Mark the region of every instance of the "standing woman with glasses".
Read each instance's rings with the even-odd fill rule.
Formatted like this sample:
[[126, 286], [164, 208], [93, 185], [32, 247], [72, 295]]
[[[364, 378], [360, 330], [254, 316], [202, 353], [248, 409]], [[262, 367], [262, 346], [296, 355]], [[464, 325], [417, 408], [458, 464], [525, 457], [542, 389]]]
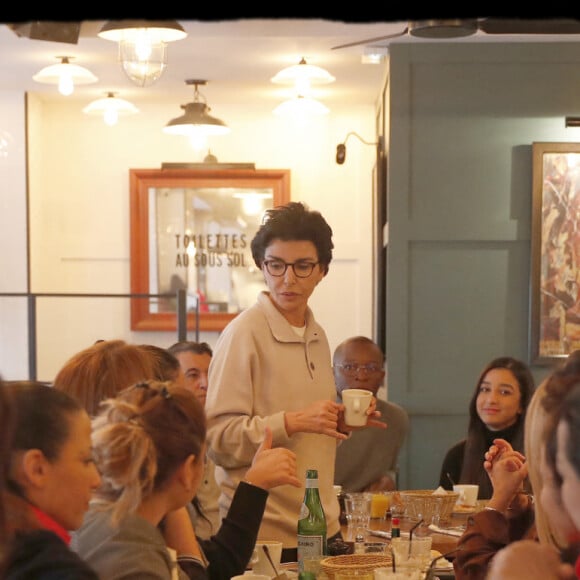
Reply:
[[[209, 386], [206, 403], [209, 453], [216, 464], [216, 479], [221, 486], [220, 511], [224, 514], [239, 482], [243, 479], [268, 425], [273, 432], [273, 446], [286, 447], [296, 453], [298, 474], [302, 479], [307, 469], [318, 469], [320, 495], [326, 512], [328, 539], [340, 535], [339, 506], [333, 490], [336, 443], [348, 437], [343, 418], [344, 406], [336, 402], [329, 344], [324, 330], [316, 321], [308, 303], [310, 296], [329, 271], [333, 246], [331, 228], [319, 212], [309, 210], [303, 203], [292, 202], [269, 210], [251, 245], [254, 262], [262, 271], [268, 290], [260, 293], [256, 303], [230, 322], [218, 339], [209, 369]], [[271, 490], [258, 538], [283, 541], [282, 561], [297, 561], [297, 521], [304, 494], [304, 488], [285, 486]], [[367, 424], [385, 425], [378, 421], [373, 399]]]

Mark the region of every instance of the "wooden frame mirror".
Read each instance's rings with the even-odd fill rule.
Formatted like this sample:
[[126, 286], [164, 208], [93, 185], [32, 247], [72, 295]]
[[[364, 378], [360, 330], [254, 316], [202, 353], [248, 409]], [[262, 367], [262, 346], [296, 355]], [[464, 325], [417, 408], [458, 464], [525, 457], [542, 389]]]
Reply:
[[130, 169], [131, 294], [166, 294], [173, 297], [131, 298], [131, 330], [175, 331], [177, 324], [175, 295], [178, 289], [185, 289], [187, 294], [187, 329], [195, 331], [196, 309], [199, 303], [199, 330], [219, 331], [242, 310], [254, 303], [258, 292], [265, 287], [261, 271], [255, 266], [249, 246], [267, 209], [287, 203], [290, 199], [290, 170], [216, 169], [212, 167], [196, 169]]

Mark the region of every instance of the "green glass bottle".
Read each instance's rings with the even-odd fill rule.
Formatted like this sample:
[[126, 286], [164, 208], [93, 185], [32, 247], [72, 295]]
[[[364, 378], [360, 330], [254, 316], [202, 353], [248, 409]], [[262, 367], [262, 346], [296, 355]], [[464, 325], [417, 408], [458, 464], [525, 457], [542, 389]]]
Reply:
[[323, 556], [327, 554], [327, 527], [325, 513], [320, 498], [318, 486], [318, 471], [314, 469], [308, 469], [306, 472], [305, 493], [303, 503], [301, 507], [297, 528], [297, 540], [298, 566], [299, 572], [304, 571], [304, 558]]

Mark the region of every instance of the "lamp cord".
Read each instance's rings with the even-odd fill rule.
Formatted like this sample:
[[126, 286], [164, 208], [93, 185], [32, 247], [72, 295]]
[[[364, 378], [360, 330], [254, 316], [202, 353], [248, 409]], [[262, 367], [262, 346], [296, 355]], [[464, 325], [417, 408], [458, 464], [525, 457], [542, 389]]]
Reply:
[[352, 131], [348, 133], [343, 142], [343, 145], [346, 145], [348, 138], [353, 135], [357, 137], [361, 142], [367, 145], [376, 145], [379, 143], [377, 142], [369, 142], [364, 139], [357, 133], [353, 131]]
[[362, 138], [359, 134], [354, 131], [351, 131], [346, 135], [345, 140], [337, 145], [336, 158], [336, 163], [340, 165], [344, 164], [346, 157], [346, 143], [350, 136], [356, 136], [363, 144], [370, 145], [378, 145], [382, 151], [383, 146], [381, 137], [378, 142], [369, 142]]

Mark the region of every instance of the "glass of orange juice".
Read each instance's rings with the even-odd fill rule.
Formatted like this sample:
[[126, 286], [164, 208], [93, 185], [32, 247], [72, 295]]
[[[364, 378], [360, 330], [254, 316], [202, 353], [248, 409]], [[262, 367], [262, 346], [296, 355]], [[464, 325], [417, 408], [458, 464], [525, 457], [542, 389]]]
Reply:
[[372, 492], [371, 513], [371, 518], [380, 519], [386, 519], [386, 513], [390, 507], [390, 503], [391, 497], [392, 492], [386, 491], [379, 492]]

